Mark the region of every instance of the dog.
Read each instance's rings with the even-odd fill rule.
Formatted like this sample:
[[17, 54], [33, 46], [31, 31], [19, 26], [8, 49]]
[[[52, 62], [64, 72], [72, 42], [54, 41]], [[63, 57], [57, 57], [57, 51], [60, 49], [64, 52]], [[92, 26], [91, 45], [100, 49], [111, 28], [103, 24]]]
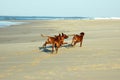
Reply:
[[83, 38], [85, 34], [84, 32], [81, 32], [80, 35], [76, 34], [73, 36], [71, 45], [73, 46], [77, 45], [75, 44], [80, 42], [80, 47], [82, 47]]
[[56, 54], [58, 52], [58, 48], [63, 44], [68, 44], [64, 42], [64, 39], [67, 39], [68, 37], [66, 34], [62, 33], [63, 34], [55, 35], [54, 37], [48, 36], [44, 36], [43, 34], [40, 36], [44, 37], [48, 37], [47, 42], [46, 40], [44, 44], [43, 45], [43, 46], [45, 49], [47, 44], [52, 44], [52, 54], [54, 51], [54, 46], [56, 50]]
[[52, 54], [54, 51], [54, 47], [56, 51], [57, 54], [58, 52], [58, 48], [63, 44], [62, 37], [60, 34], [57, 36], [56, 36], [54, 41], [52, 45]]

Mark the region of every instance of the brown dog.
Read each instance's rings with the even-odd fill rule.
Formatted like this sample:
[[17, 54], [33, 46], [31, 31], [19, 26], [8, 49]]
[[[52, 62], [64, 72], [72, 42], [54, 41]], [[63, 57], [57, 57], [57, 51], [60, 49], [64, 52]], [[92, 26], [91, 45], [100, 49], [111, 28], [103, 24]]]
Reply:
[[68, 37], [66, 34], [62, 33], [62, 35], [60, 34], [57, 36], [53, 36], [55, 37], [40, 35], [43, 37], [48, 37], [47, 41], [43, 44], [43, 47], [46, 47], [47, 44], [52, 44], [52, 54], [54, 51], [54, 46], [56, 50], [56, 54], [57, 52], [59, 47], [63, 44], [67, 44], [65, 43], [64, 43], [64, 39], [67, 39]]
[[52, 45], [52, 54], [54, 51], [54, 46], [57, 54], [58, 51], [58, 48], [63, 44], [62, 37], [59, 33], [59, 36], [56, 36], [54, 41]]
[[76, 43], [80, 42], [80, 47], [82, 47], [82, 43], [83, 39], [85, 33], [83, 32], [81, 32], [80, 35], [75, 34], [73, 37], [71, 45], [74, 46], [76, 45]]

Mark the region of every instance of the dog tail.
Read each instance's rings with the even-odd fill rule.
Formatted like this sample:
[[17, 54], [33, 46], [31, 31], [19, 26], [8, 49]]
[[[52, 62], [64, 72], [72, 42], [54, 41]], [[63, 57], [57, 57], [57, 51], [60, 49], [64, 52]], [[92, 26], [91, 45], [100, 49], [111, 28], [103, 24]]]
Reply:
[[50, 37], [48, 36], [41, 34], [42, 37]]

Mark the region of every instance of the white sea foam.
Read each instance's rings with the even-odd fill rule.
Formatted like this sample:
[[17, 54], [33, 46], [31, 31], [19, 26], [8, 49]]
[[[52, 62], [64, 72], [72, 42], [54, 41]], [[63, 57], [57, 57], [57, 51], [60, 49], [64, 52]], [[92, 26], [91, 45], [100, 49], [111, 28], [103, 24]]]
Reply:
[[110, 19], [120, 19], [120, 17], [97, 17], [93, 19], [97, 20], [101, 20]]
[[0, 21], [0, 28], [9, 26], [14, 25], [19, 25], [25, 23], [23, 22], [16, 22], [4, 21]]

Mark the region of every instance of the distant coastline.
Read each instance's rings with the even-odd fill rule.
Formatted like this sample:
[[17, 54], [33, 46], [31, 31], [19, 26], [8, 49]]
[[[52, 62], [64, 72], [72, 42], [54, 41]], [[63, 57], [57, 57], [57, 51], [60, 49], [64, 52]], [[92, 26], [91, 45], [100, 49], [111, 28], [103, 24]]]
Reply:
[[[120, 17], [94, 17], [96, 18], [92, 17], [59, 17], [45, 16], [0, 16], [0, 28], [7, 27], [13, 25], [18, 25], [25, 24], [25, 22], [21, 22], [21, 20], [105, 20], [108, 19], [106, 20], [111, 19], [119, 19], [120, 21]], [[10, 20], [20, 20], [16, 22], [14, 21], [8, 21]]]
[[60, 17], [46, 16], [0, 16], [0, 20], [92, 20], [105, 19], [120, 19], [120, 17]]
[[88, 17], [59, 17], [45, 16], [0, 16], [0, 20], [81, 20], [88, 19], [92, 19], [94, 18]]

